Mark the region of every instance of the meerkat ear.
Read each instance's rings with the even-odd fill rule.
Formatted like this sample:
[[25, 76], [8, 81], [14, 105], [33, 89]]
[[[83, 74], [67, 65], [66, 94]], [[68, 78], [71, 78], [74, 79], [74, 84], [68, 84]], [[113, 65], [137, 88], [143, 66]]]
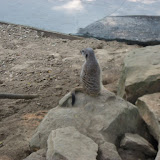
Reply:
[[87, 60], [88, 54], [85, 55], [85, 56]]

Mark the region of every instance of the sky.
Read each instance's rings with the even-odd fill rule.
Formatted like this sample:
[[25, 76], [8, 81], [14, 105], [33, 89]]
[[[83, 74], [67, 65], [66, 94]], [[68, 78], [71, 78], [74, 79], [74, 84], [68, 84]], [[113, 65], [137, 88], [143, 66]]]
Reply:
[[102, 0], [4, 0], [0, 0], [0, 21], [3, 21], [18, 24], [27, 25], [47, 30], [60, 32], [67, 33], [76, 33], [79, 28], [83, 28], [88, 25], [94, 22], [107, 16], [138, 15], [156, 15], [156, 16], [160, 15], [160, 0]]

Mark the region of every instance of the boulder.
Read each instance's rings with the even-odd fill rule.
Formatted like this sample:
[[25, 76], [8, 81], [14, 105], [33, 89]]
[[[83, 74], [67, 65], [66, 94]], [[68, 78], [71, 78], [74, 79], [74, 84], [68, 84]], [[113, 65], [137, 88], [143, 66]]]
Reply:
[[140, 16], [134, 15], [136, 16], [108, 16], [89, 25], [84, 28], [79, 29], [78, 34], [83, 36], [90, 37], [95, 37], [99, 39], [112, 40], [116, 40], [128, 42], [130, 44], [141, 44], [145, 45], [154, 44], [160, 44], [160, 33], [159, 35], [160, 29], [160, 16]]
[[86, 136], [82, 134], [73, 127], [66, 127], [64, 128], [60, 128], [52, 131], [49, 136], [47, 143], [48, 143], [47, 158], [47, 160], [89, 160], [96, 160], [96, 158], [98, 150], [98, 146], [93, 140]]
[[118, 91], [118, 95], [122, 97], [126, 97], [126, 99], [132, 103], [135, 103], [138, 98], [144, 95], [154, 93], [160, 91], [160, 64], [160, 56], [159, 52], [160, 48], [160, 44], [156, 46], [151, 46], [133, 50], [128, 53], [128, 54], [124, 60], [124, 65], [122, 71], [121, 77], [119, 82]]
[[155, 157], [157, 152], [151, 144], [145, 139], [137, 134], [126, 133], [123, 139], [121, 140], [120, 147], [130, 150], [132, 150], [139, 151], [148, 156], [153, 157], [153, 156]]
[[46, 160], [46, 150], [45, 149], [41, 149], [36, 152], [31, 153], [29, 156], [22, 160]]
[[145, 96], [138, 98], [137, 102], [136, 103], [137, 107], [138, 105], [139, 111], [142, 117], [146, 123], [151, 133], [155, 138], [158, 141], [160, 138], [160, 123], [159, 125], [160, 119], [160, 93], [156, 93], [152, 94], [146, 95]]
[[[51, 131], [56, 129], [61, 128], [72, 126], [76, 128], [79, 132], [91, 138], [96, 143], [99, 145], [107, 141], [116, 145], [118, 138], [127, 132], [137, 133], [141, 135], [145, 135], [146, 140], [150, 136], [147, 130], [146, 126], [143, 121], [139, 114], [137, 107], [119, 97], [117, 97], [112, 93], [104, 89], [101, 94], [97, 97], [92, 97], [88, 95], [81, 93], [76, 93], [76, 101], [74, 105], [75, 106], [71, 106], [71, 99], [66, 100], [63, 107], [59, 106], [50, 110], [44, 118], [36, 130], [35, 133], [31, 139], [30, 144], [31, 149], [43, 148], [47, 148], [47, 140], [49, 135]], [[66, 98], [62, 98], [63, 100]]]
[[122, 160], [118, 153], [115, 145], [111, 143], [107, 142], [105, 142], [105, 143], [100, 145], [99, 147], [99, 151], [98, 158], [96, 159], [103, 160]]

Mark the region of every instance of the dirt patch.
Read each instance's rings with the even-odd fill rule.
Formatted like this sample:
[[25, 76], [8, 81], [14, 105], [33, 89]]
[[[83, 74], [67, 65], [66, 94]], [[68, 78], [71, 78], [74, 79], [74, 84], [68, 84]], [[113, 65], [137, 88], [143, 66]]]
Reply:
[[29, 141], [34, 131], [50, 108], [51, 109], [56, 106], [61, 98], [69, 91], [73, 88], [80, 85], [80, 78], [79, 78], [81, 67], [84, 61], [84, 60], [79, 51], [84, 48], [89, 47], [94, 48], [98, 59], [102, 69], [103, 82], [104, 82], [106, 88], [112, 91], [116, 92], [117, 81], [119, 77], [123, 58], [129, 50], [139, 47], [135, 45], [129, 46], [124, 43], [112, 42], [107, 42], [94, 39], [89, 39], [73, 40], [50, 37], [44, 37], [43, 34], [36, 33], [38, 32], [27, 27], [14, 25], [0, 24], [0, 92], [6, 93], [40, 94], [39, 98], [32, 100], [0, 100], [0, 159], [22, 160], [25, 157], [30, 153], [29, 146]]

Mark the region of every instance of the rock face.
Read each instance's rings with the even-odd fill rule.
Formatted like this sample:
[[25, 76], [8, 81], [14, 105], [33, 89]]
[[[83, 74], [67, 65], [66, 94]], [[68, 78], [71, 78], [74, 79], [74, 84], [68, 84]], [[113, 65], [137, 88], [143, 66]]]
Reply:
[[134, 150], [139, 151], [148, 156], [152, 157], [156, 156], [157, 151], [154, 148], [149, 142], [142, 137], [137, 134], [134, 134], [126, 133], [120, 144], [120, 147], [131, 150]]
[[79, 30], [78, 34], [85, 36], [90, 36], [102, 39], [111, 40], [121, 40], [132, 41], [132, 43], [147, 44], [159, 44], [160, 40], [160, 33], [159, 35], [160, 29], [160, 17], [156, 16], [114, 16], [110, 17], [106, 17], [101, 20], [95, 22], [91, 24], [86, 27]]
[[147, 139], [149, 135], [145, 127], [144, 123], [139, 114], [137, 107], [131, 104], [109, 92], [107, 90], [103, 90], [101, 95], [97, 97], [91, 97], [82, 93], [76, 93], [76, 102], [74, 107], [71, 106], [70, 99], [66, 101], [66, 105], [63, 107], [59, 106], [50, 110], [41, 123], [37, 129], [30, 142], [31, 149], [38, 148], [44, 148], [47, 144], [47, 140], [49, 135], [52, 130], [56, 130], [58, 128], [62, 128], [72, 126], [76, 128], [79, 132], [91, 138], [95, 142], [99, 145], [104, 143], [107, 141], [112, 143], [116, 145], [117, 142], [120, 136], [128, 132], [137, 133], [144, 136]]
[[97, 159], [100, 160], [122, 160], [118, 153], [115, 145], [111, 143], [107, 142], [105, 142], [105, 143], [100, 145], [99, 148], [99, 154]]
[[159, 73], [160, 67], [160, 56], [159, 52], [160, 48], [160, 45], [156, 46], [152, 46], [134, 50], [130, 51], [124, 61], [124, 64], [121, 77], [119, 83], [118, 91], [118, 95], [122, 97], [126, 96], [126, 99], [131, 102], [134, 103], [136, 102], [137, 98], [142, 96], [146, 94], [149, 94], [154, 93], [160, 91], [160, 71]]
[[160, 119], [160, 93], [156, 93], [152, 94], [146, 95], [142, 97], [141, 97], [137, 100], [136, 105], [138, 106], [140, 113], [142, 117], [146, 123], [150, 131], [154, 137], [158, 140], [160, 139], [160, 123], [159, 125]]
[[98, 150], [98, 145], [91, 139], [82, 134], [73, 127], [68, 127], [64, 128], [60, 128], [52, 131], [49, 136], [48, 141], [47, 160], [89, 160], [96, 160], [96, 158]]

